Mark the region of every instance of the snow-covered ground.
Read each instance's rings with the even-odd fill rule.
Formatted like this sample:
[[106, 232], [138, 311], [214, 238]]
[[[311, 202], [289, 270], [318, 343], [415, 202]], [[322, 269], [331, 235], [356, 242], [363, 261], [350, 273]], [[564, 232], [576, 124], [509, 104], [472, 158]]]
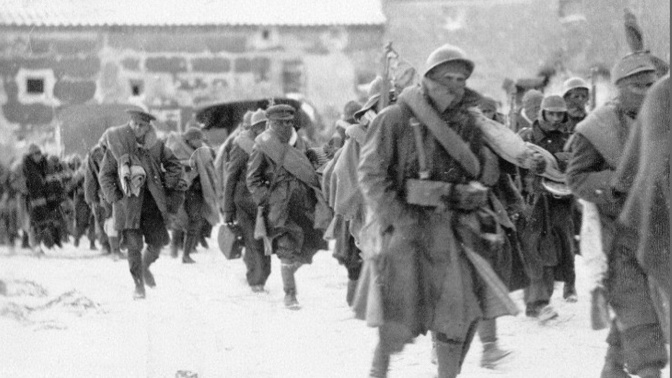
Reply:
[[[226, 261], [211, 239], [212, 248], [194, 254], [197, 264], [185, 265], [167, 255], [167, 248], [152, 268], [157, 282], [157, 288], [147, 290], [147, 300], [132, 301], [132, 282], [125, 259], [117, 262], [83, 247], [77, 249], [70, 245], [47, 252], [47, 257], [37, 258], [27, 250], [18, 249], [12, 256], [5, 247], [0, 247], [0, 280], [6, 283], [5, 296], [0, 287], [0, 377], [209, 377], [292, 378], [367, 377], [377, 332], [354, 318], [345, 303], [346, 271], [326, 251], [318, 253], [313, 264], [301, 268], [297, 274], [301, 311], [291, 311], [284, 308], [278, 261], [275, 257], [266, 293], [253, 294], [244, 280], [245, 268], [242, 260]], [[561, 316], [544, 326], [522, 315], [499, 319], [500, 344], [516, 352], [498, 371], [479, 368], [481, 345], [476, 337], [460, 377], [563, 378], [599, 377], [605, 350], [606, 331], [591, 331], [589, 323], [589, 301], [582, 278], [584, 274], [581, 258], [577, 257], [579, 303], [565, 304], [560, 297], [562, 284], [558, 284], [554, 304]], [[421, 337], [392, 360], [390, 377], [435, 377], [436, 368], [430, 361], [430, 337]], [[513, 296], [523, 309], [522, 292], [514, 292]]]

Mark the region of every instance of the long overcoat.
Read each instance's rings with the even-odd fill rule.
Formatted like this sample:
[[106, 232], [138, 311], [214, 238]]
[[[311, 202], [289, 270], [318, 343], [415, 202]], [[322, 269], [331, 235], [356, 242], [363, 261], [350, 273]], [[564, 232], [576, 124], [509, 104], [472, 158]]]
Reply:
[[[442, 211], [406, 203], [406, 180], [419, 178], [418, 151], [409, 121], [413, 115], [409, 108], [398, 103], [383, 110], [374, 120], [369, 128], [366, 142], [362, 148], [359, 170], [359, 183], [365, 199], [371, 206], [370, 219], [375, 219], [375, 224], [367, 225], [369, 237], [380, 238], [380, 249], [372, 251], [365, 245], [365, 259], [373, 260], [379, 274], [377, 283], [381, 289], [383, 308], [383, 323], [395, 329], [397, 348], [429, 330], [446, 334], [449, 339], [461, 340], [471, 323], [480, 318], [493, 318], [510, 313], [493, 295], [488, 295], [485, 284], [465, 255], [463, 244], [481, 252], [485, 246], [477, 236], [479, 221], [475, 212], [456, 211], [449, 208]], [[432, 134], [423, 126], [423, 143], [432, 180], [456, 183], [464, 183], [478, 178], [468, 176], [462, 167], [443, 148]], [[477, 104], [478, 94], [469, 90], [463, 101], [452, 114], [444, 114], [456, 129], [463, 128], [461, 136], [472, 141], [471, 147], [484, 165], [485, 148], [473, 133], [478, 134], [468, 109]], [[482, 169], [499, 172], [496, 166]]]
[[[168, 209], [165, 190], [174, 188], [182, 174], [182, 168], [178, 160], [169, 148], [161, 141], [156, 138], [155, 132], [148, 134], [145, 143], [141, 146], [136, 144], [136, 148], [131, 153], [137, 156], [147, 175], [146, 184], [148, 190], [165, 220], [168, 215]], [[118, 172], [118, 162], [112, 152], [112, 148], [107, 148], [104, 155], [99, 176], [99, 183], [106, 200], [113, 205], [113, 213], [115, 229], [120, 230], [140, 228], [141, 213], [144, 191], [138, 196], [124, 196]], [[132, 138], [135, 144], [135, 137], [129, 124], [113, 127], [106, 132], [121, 133], [127, 138]]]

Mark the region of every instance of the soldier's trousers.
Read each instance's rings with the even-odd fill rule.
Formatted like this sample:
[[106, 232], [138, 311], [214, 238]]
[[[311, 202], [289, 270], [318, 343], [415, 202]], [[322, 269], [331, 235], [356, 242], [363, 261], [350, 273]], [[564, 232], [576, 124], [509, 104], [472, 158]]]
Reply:
[[249, 285], [252, 286], [265, 284], [271, 272], [271, 256], [265, 256], [263, 241], [254, 238], [254, 231], [256, 219], [256, 210], [253, 206], [251, 209], [246, 206], [240, 206], [237, 202], [236, 207], [236, 217], [243, 233], [243, 238], [245, 246], [245, 252], [243, 258], [247, 268], [246, 278]]
[[638, 263], [636, 255], [637, 243], [637, 231], [618, 225], [611, 250], [608, 256], [608, 270], [606, 283], [607, 299], [616, 314], [607, 342], [612, 346], [622, 349], [625, 361], [630, 371], [634, 373], [645, 367], [657, 367], [661, 369], [667, 364], [668, 356], [665, 344], [665, 339], [655, 306], [652, 300], [647, 275]]
[[[170, 239], [162, 216], [150, 193], [147, 190], [144, 195], [141, 213], [140, 225], [140, 229], [124, 229], [121, 234], [125, 244], [128, 249], [128, 260], [130, 273], [136, 283], [142, 282], [142, 277], [143, 267], [148, 267], [159, 258], [160, 252], [162, 247], [168, 244]], [[142, 248], [145, 243], [148, 245], [144, 257], [142, 254]]]
[[554, 273], [555, 267], [546, 266], [542, 268], [542, 273], [541, 277], [530, 279], [530, 285], [524, 289], [524, 301], [528, 307], [537, 306], [541, 306], [549, 304], [554, 291]]

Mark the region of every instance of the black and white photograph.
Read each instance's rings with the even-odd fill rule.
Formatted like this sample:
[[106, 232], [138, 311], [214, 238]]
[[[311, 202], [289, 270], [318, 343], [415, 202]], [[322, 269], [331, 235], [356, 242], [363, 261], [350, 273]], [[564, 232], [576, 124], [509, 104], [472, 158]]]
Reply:
[[670, 376], [671, 200], [670, 0], [0, 0], [0, 377], [51, 378], [659, 378]]

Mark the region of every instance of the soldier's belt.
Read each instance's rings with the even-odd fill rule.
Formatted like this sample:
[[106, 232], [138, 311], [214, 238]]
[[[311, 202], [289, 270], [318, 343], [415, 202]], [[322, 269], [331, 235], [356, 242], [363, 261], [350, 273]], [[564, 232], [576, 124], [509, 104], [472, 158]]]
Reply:
[[481, 207], [487, 203], [488, 195], [488, 189], [478, 182], [473, 181], [468, 184], [456, 184], [438, 181], [415, 179], [408, 179], [405, 184], [406, 192], [406, 201], [410, 204], [427, 207], [446, 207], [463, 210], [472, 210]]

